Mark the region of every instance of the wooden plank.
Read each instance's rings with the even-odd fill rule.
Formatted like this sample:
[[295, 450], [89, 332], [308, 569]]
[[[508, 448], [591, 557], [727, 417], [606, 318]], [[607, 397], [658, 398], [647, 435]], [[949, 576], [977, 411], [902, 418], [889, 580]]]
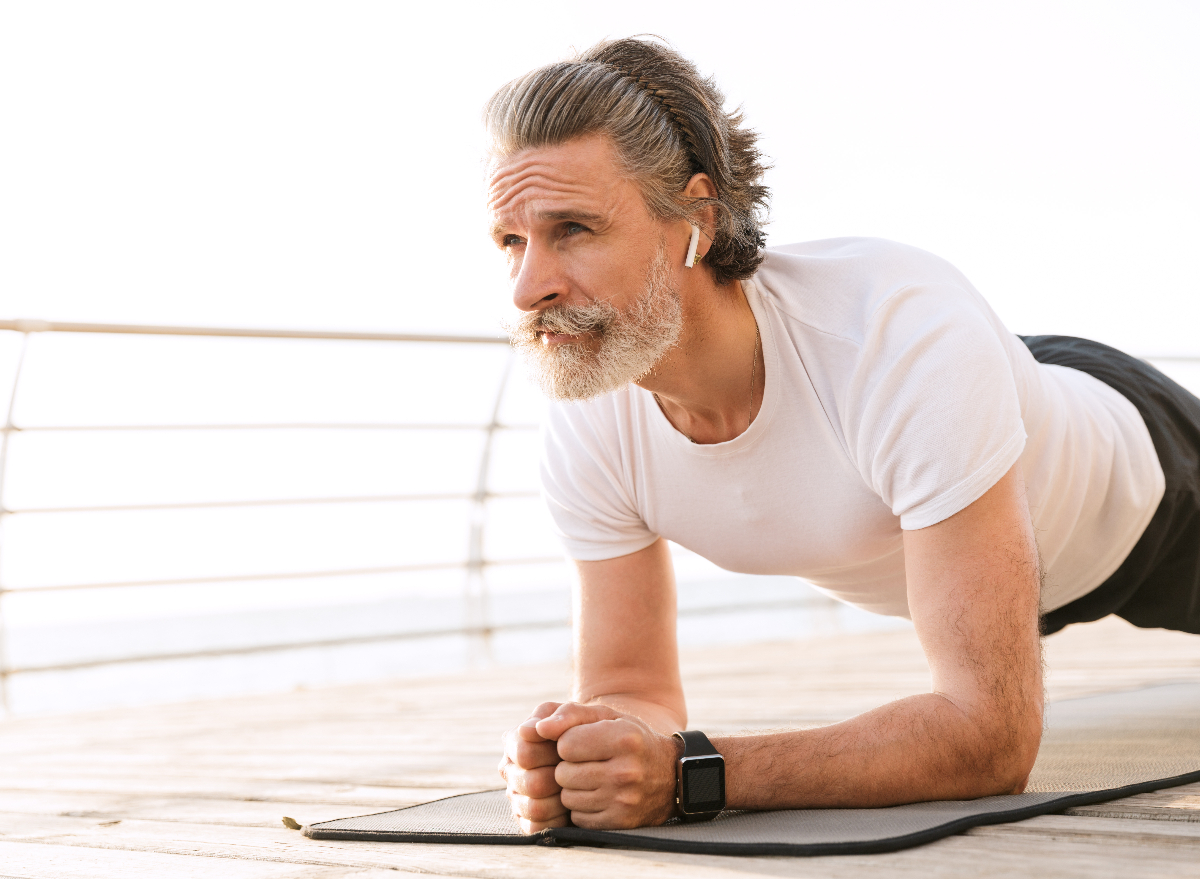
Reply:
[[1196, 783], [1115, 800], [1111, 802], [1071, 808], [1064, 814], [1076, 816], [1200, 822], [1200, 783]]
[[394, 803], [422, 802], [461, 792], [497, 787], [496, 777], [492, 773], [484, 783], [458, 787], [385, 787], [337, 783], [319, 784], [315, 783], [261, 780], [245, 780], [190, 778], [185, 783], [176, 778], [133, 777], [129, 778], [45, 778], [40, 785], [37, 778], [29, 778], [23, 786], [15, 783], [0, 789], [0, 796], [38, 791], [99, 797], [117, 795], [149, 795], [170, 796], [189, 799], [218, 799], [292, 802], [360, 804], [387, 807]]
[[[452, 846], [314, 841], [293, 832], [212, 828], [176, 827], [157, 832], [149, 821], [129, 826], [58, 828], [54, 835], [27, 845], [52, 849], [61, 863], [69, 863], [68, 849], [80, 850], [86, 864], [96, 850], [134, 851], [206, 859], [309, 865], [344, 869], [329, 876], [354, 875], [349, 871], [386, 868], [415, 873], [492, 879], [568, 875], [575, 879], [594, 879], [686, 876], [690, 879], [719, 879], [755, 875], [830, 877], [958, 877], [1040, 876], [1073, 877], [1152, 875], [1188, 877], [1200, 875], [1200, 865], [1194, 846], [1158, 845], [1148, 849], [1125, 835], [1098, 834], [1091, 838], [1012, 833], [995, 838], [953, 837], [907, 851], [878, 855], [811, 858], [752, 858], [688, 855], [587, 848], [548, 848], [537, 846]], [[206, 875], [225, 875], [215, 869]]]
[[214, 798], [203, 799], [177, 796], [99, 795], [31, 791], [0, 795], [0, 814], [34, 817], [64, 817], [89, 818], [104, 821], [137, 819], [251, 827], [279, 828], [283, 816], [301, 816], [305, 824], [345, 817], [352, 814], [366, 814], [416, 804], [367, 802], [334, 803], [249, 800]]
[[1044, 815], [1019, 822], [980, 827], [967, 831], [967, 835], [1020, 837], [1030, 839], [1118, 840], [1126, 844], [1151, 847], [1164, 846], [1185, 846], [1193, 849], [1200, 861], [1200, 823], [1097, 817], [1080, 817], [1064, 815]]
[[126, 851], [14, 843], [0, 840], [0, 879], [137, 879], [187, 879], [221, 877], [225, 879], [332, 879], [336, 876], [345, 879], [384, 879], [402, 874], [390, 869], [343, 871], [330, 871], [327, 867], [226, 858], [202, 857], [135, 851]]
[[753, 858], [739, 863], [736, 859], [705, 856], [677, 855], [665, 858], [674, 869], [653, 871], [632, 865], [658, 857], [637, 851], [614, 852], [611, 858], [625, 860], [609, 875], [639, 877], [670, 875], [691, 877], [695, 868], [724, 864], [736, 875], [792, 877], [803, 876], [812, 879], [891, 879], [898, 876], [908, 879], [985, 879], [1043, 877], [1058, 879], [1128, 879], [1132, 877], [1200, 877], [1200, 866], [1193, 851], [1185, 849], [1146, 849], [1131, 847], [1110, 840], [1099, 843], [1069, 840], [1046, 845], [1032, 845], [1028, 839], [979, 838], [954, 836], [924, 846], [888, 854], [810, 858]]

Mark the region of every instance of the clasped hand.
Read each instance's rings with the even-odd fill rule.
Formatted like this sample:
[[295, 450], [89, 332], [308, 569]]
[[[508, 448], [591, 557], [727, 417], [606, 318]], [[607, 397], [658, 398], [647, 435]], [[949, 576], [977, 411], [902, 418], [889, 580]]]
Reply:
[[674, 812], [676, 743], [673, 738], [656, 732], [641, 720], [600, 705], [549, 702], [539, 705], [527, 721], [504, 735], [504, 754], [498, 767], [507, 784], [507, 795], [524, 833], [531, 834], [548, 827], [573, 825], [591, 829], [616, 829], [661, 824]]

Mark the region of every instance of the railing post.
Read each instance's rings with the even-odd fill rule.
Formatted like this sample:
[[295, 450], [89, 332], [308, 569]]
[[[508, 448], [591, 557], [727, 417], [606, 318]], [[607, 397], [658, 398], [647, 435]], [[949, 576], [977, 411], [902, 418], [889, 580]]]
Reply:
[[30, 330], [24, 330], [3, 425], [0, 429], [0, 712], [6, 717], [10, 715], [9, 682], [11, 668], [8, 657], [6, 624], [3, 606], [6, 590], [2, 581], [4, 554], [4, 533], [8, 511], [5, 501], [5, 488], [10, 440], [11, 435], [17, 430], [13, 418], [18, 388], [30, 338]]
[[500, 426], [499, 416], [515, 353], [510, 352], [502, 371], [490, 418], [485, 430], [469, 520], [467, 556], [467, 577], [465, 587], [465, 629], [478, 633], [478, 652], [470, 650], [470, 658], [485, 663], [491, 658], [491, 619], [485, 570], [484, 541], [489, 495], [489, 477], [492, 448], [495, 435]]

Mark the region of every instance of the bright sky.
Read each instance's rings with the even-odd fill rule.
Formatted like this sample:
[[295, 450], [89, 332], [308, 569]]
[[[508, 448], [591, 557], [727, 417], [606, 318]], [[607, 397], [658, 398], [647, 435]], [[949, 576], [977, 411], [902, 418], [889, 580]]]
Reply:
[[365, 329], [493, 331], [507, 301], [501, 266], [482, 230], [479, 110], [489, 93], [509, 78], [606, 36], [660, 33], [717, 78], [732, 103], [743, 104], [774, 162], [773, 243], [842, 235], [882, 235], [933, 250], [963, 268], [1015, 331], [1087, 334], [1144, 353], [1200, 353], [1200, 290], [1194, 268], [1200, 222], [1200, 6], [1195, 2], [804, 2], [733, 4], [663, 2], [430, 4], [390, 2], [113, 2], [6, 3], [0, 14], [0, 317]]

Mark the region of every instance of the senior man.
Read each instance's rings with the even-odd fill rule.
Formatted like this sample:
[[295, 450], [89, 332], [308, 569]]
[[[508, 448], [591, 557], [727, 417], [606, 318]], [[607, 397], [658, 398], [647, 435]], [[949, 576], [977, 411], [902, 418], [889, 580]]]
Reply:
[[[573, 701], [543, 704], [506, 737], [501, 767], [515, 813], [527, 833], [554, 825], [612, 828], [711, 818], [723, 808], [862, 807], [1020, 792], [1036, 757], [1044, 720], [1040, 633], [1116, 612], [1136, 624], [1199, 631], [1200, 401], [1140, 361], [1084, 339], [1013, 336], [958, 270], [926, 252], [878, 239], [837, 239], [764, 250], [762, 227], [768, 197], [755, 135], [688, 61], [657, 42], [620, 39], [535, 71], [500, 88], [487, 105], [492, 236], [508, 258], [517, 317], [508, 330], [554, 404], [547, 429], [542, 474], [547, 503], [579, 575]], [[675, 594], [668, 539], [732, 571], [802, 576], [825, 593], [869, 610], [911, 618], [932, 671], [933, 689], [825, 728], [708, 738], [688, 726], [675, 639]]]

